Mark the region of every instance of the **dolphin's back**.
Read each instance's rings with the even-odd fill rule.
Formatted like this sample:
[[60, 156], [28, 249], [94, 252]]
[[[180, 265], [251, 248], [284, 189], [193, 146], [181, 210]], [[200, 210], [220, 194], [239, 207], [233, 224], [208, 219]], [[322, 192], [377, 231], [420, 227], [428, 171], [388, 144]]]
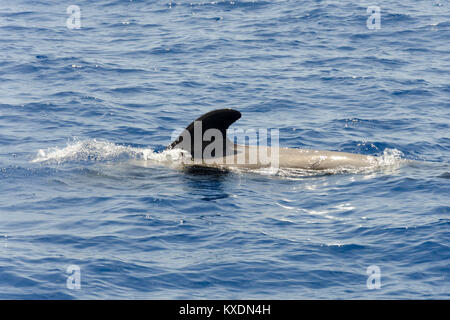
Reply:
[[[283, 168], [291, 168], [317, 170], [332, 169], [341, 167], [350, 168], [359, 168], [372, 166], [375, 162], [375, 157], [344, 152], [305, 149], [285, 148], [278, 148], [251, 146], [235, 145], [236, 154], [232, 155], [228, 155], [223, 162], [227, 166], [234, 167], [258, 168], [275, 166]], [[265, 160], [270, 159], [270, 163], [261, 159], [261, 154], [265, 155]]]
[[[357, 154], [342, 152], [287, 148], [273, 148], [265, 146], [247, 146], [235, 144], [227, 139], [226, 132], [229, 126], [241, 117], [241, 112], [231, 109], [218, 109], [205, 114], [193, 121], [182, 133], [179, 137], [168, 146], [168, 149], [179, 148], [189, 152], [192, 158], [192, 162], [196, 165], [250, 168], [274, 167], [308, 169], [317, 170], [330, 169], [342, 167], [346, 167], [359, 168], [372, 166], [376, 161], [375, 157]], [[205, 156], [205, 150], [212, 142], [203, 140], [205, 132], [210, 129], [216, 129], [222, 135], [222, 141], [217, 145], [223, 151], [219, 157], [211, 157]]]

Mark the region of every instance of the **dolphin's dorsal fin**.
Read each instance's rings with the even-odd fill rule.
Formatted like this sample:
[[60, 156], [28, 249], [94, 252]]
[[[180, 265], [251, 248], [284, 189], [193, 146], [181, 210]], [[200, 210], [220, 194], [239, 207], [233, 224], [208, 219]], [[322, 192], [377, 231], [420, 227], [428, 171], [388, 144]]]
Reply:
[[[209, 129], [218, 129], [222, 134], [224, 152], [226, 149], [226, 132], [229, 126], [241, 117], [241, 113], [239, 111], [231, 109], [219, 109], [208, 112], [192, 122], [189, 126], [184, 129], [183, 133], [168, 146], [168, 149], [179, 148], [190, 152], [194, 159], [194, 141], [197, 139], [202, 142], [202, 155], [204, 148], [211, 142], [207, 141], [203, 142], [202, 138], [205, 132]], [[196, 122], [201, 122], [201, 137], [195, 137], [195, 133], [194, 126]], [[190, 143], [183, 142], [185, 136], [190, 137]]]

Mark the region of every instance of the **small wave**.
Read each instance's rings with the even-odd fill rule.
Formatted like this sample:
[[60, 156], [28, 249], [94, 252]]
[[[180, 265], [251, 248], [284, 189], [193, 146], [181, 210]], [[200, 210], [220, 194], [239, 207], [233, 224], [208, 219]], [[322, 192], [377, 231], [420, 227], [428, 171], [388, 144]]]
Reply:
[[94, 139], [81, 141], [76, 139], [67, 143], [66, 147], [54, 147], [46, 149], [40, 149], [32, 162], [37, 163], [45, 162], [61, 164], [71, 161], [99, 161], [114, 160], [123, 158], [128, 159], [132, 159], [149, 160], [159, 162], [181, 162], [185, 157], [185, 152], [179, 149], [169, 150], [165, 150], [161, 152], [156, 152], [149, 148], [139, 148], [117, 144], [107, 141]]

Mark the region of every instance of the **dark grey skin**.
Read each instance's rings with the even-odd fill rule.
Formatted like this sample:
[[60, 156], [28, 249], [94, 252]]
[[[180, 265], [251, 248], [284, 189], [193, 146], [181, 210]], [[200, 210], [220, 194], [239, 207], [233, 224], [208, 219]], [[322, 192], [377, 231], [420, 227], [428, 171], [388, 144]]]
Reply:
[[[191, 154], [191, 161], [185, 162], [185, 165], [192, 165], [209, 167], [232, 168], [246, 168], [253, 169], [270, 167], [304, 169], [311, 170], [319, 170], [343, 168], [361, 168], [374, 166], [378, 163], [376, 157], [344, 152], [327, 151], [306, 149], [284, 148], [278, 148], [238, 145], [233, 143], [226, 138], [226, 131], [230, 125], [241, 117], [240, 112], [232, 109], [219, 109], [207, 113], [203, 115], [190, 124], [176, 140], [167, 149], [174, 149], [179, 148], [184, 150]], [[204, 152], [212, 141], [203, 141], [204, 133], [210, 129], [214, 129], [224, 137], [223, 142], [216, 142], [217, 150], [223, 150], [218, 152], [218, 155], [208, 156]], [[268, 159], [258, 157], [260, 152], [267, 155]], [[201, 129], [196, 128], [194, 123], [201, 124]], [[197, 144], [193, 142], [199, 137]]]

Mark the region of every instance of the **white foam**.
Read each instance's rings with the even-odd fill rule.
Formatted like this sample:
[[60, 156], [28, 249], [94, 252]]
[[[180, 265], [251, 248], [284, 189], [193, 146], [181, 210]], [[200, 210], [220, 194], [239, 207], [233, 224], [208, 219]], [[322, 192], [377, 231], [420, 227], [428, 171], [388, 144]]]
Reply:
[[105, 140], [89, 139], [91, 140], [75, 140], [68, 142], [65, 147], [54, 147], [46, 149], [40, 149], [37, 154], [36, 158], [31, 161], [35, 163], [48, 162], [61, 164], [70, 161], [96, 161], [113, 160], [122, 157], [132, 159], [150, 160], [158, 162], [181, 162], [185, 157], [185, 151], [177, 149], [167, 150], [160, 152], [156, 152], [148, 148], [137, 148], [129, 146], [119, 145], [113, 143]]
[[399, 151], [400, 150], [387, 148], [383, 151], [383, 155], [379, 156], [380, 157], [375, 158], [378, 166], [393, 166], [398, 165], [405, 161], [403, 152]]

